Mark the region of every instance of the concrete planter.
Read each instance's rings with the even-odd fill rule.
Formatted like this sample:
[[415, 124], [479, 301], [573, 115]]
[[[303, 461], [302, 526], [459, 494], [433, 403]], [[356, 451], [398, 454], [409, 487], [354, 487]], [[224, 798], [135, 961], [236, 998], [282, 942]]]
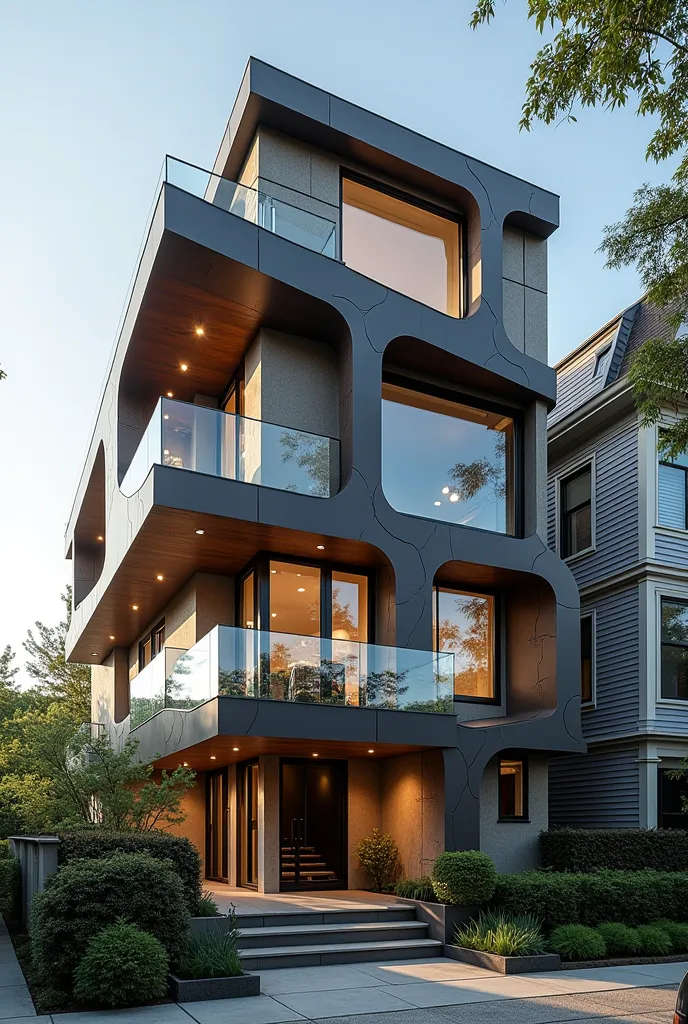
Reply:
[[476, 906], [461, 906], [422, 901], [402, 898], [397, 898], [397, 902], [405, 903], [416, 908], [418, 920], [429, 925], [429, 937], [446, 944], [453, 943], [456, 928], [476, 918], [480, 912], [480, 908]]
[[237, 998], [251, 996], [256, 996], [260, 994], [260, 975], [246, 974], [234, 977], [195, 979], [181, 979], [170, 973], [167, 978], [171, 997], [177, 1002], [186, 1002]]
[[229, 932], [232, 926], [232, 919], [227, 915], [217, 915], [205, 917], [195, 917], [191, 918], [191, 932], [195, 935], [209, 933], [219, 935], [223, 935]]
[[542, 954], [531, 956], [504, 956], [488, 953], [454, 945], [448, 944], [444, 946], [444, 955], [449, 958], [475, 966], [491, 970], [504, 975], [522, 974], [538, 972], [561, 970], [561, 961], [559, 956], [555, 954]]

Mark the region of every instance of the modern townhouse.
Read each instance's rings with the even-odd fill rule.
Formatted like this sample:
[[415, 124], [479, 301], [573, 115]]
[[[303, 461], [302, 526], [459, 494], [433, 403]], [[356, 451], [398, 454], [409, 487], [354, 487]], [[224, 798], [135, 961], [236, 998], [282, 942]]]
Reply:
[[[581, 605], [582, 726], [589, 753], [552, 762], [550, 773], [550, 822], [585, 827], [688, 827], [688, 817], [681, 813], [681, 793], [687, 787], [669, 776], [688, 752], [688, 456], [669, 461], [657, 454], [661, 427], [642, 427], [639, 421], [627, 375], [632, 356], [648, 338], [674, 336], [663, 314], [643, 298], [616, 317], [557, 365], [558, 403], [549, 418], [549, 545], [568, 563], [579, 585]], [[678, 414], [667, 409], [665, 422]]]
[[208, 878], [269, 892], [364, 886], [355, 846], [377, 826], [397, 841], [405, 876], [424, 875], [442, 849], [482, 848], [506, 871], [535, 864], [538, 832], [547, 823], [547, 759], [583, 749], [579, 712], [579, 604], [574, 577], [546, 542], [546, 416], [555, 398], [555, 374], [546, 361], [546, 239], [558, 224], [558, 197], [251, 59], [211, 172], [169, 157], [140, 256], [67, 531], [66, 549], [74, 570], [74, 611], [67, 644], [69, 660], [92, 664], [92, 717], [118, 742], [130, 734], [158, 770], [188, 763], [198, 774], [181, 831], [199, 846]]

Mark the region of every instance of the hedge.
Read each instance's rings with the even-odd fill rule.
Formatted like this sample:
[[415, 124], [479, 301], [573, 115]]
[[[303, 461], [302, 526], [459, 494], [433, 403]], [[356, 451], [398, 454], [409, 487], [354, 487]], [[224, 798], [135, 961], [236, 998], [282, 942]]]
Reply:
[[15, 916], [17, 912], [19, 904], [21, 884], [21, 877], [18, 859], [8, 857], [0, 859], [0, 915]]
[[688, 871], [688, 831], [677, 829], [657, 830], [637, 828], [619, 829], [579, 829], [563, 828], [540, 832], [540, 859], [543, 868], [561, 872], [589, 872], [605, 869], [634, 871], [648, 869], [663, 871]]
[[628, 871], [604, 871], [593, 874], [544, 872], [534, 871], [499, 876], [493, 902], [497, 906], [516, 914], [530, 913], [540, 918], [547, 932], [563, 924], [579, 923], [592, 926], [605, 922], [621, 922], [632, 926], [654, 922], [659, 918], [678, 920], [685, 918], [688, 904], [688, 872]]
[[132, 853], [146, 853], [158, 860], [166, 859], [171, 861], [183, 884], [187, 905], [191, 914], [195, 916], [202, 894], [201, 861], [197, 848], [188, 839], [157, 830], [146, 832], [129, 831], [120, 833], [97, 827], [92, 829], [86, 828], [68, 832], [59, 832], [60, 843], [58, 858], [62, 865], [78, 859], [99, 859], [117, 852]]

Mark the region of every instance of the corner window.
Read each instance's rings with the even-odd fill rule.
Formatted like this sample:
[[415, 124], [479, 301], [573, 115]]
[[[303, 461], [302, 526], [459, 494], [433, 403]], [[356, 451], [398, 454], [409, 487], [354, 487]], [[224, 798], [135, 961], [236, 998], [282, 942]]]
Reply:
[[681, 529], [688, 529], [688, 451], [672, 459], [667, 459], [660, 455], [658, 462], [658, 521], [660, 525]]
[[670, 598], [661, 598], [661, 696], [665, 699], [688, 700], [688, 602]]
[[568, 558], [592, 547], [592, 466], [588, 465], [560, 481], [561, 526], [560, 549], [562, 558]]
[[382, 484], [386, 498], [395, 509], [405, 513], [490, 531], [513, 534], [515, 517], [514, 420], [508, 415], [404, 387], [397, 383], [384, 382], [382, 392]]
[[458, 219], [449, 213], [394, 192], [369, 186], [351, 178], [344, 178], [342, 182], [342, 259], [351, 268], [397, 291], [454, 317], [461, 316], [461, 226]]
[[527, 761], [523, 758], [505, 758], [499, 759], [499, 771], [498, 780], [499, 792], [498, 796], [499, 804], [499, 821], [522, 821], [528, 819], [527, 768]]
[[581, 701], [582, 705], [594, 703], [594, 617], [591, 613], [581, 616], [580, 629], [581, 661]]
[[496, 693], [495, 679], [494, 596], [452, 590], [436, 587], [433, 592], [433, 624], [436, 650], [455, 653], [454, 695], [461, 698], [483, 700], [494, 700]]
[[140, 641], [139, 648], [139, 671], [146, 667], [162, 650], [164, 646], [165, 636], [165, 623], [163, 619], [151, 632]]

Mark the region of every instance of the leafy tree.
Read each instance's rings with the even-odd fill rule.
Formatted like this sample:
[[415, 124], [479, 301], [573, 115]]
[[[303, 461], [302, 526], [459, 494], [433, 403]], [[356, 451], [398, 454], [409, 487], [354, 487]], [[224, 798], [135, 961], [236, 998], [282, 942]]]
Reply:
[[[688, 6], [680, 0], [528, 0], [528, 15], [539, 31], [554, 30], [554, 38], [540, 49], [531, 65], [520, 126], [528, 131], [537, 120], [549, 125], [560, 120], [575, 121], [575, 105], [616, 110], [633, 97], [639, 115], [652, 115], [655, 128], [646, 150], [646, 157], [657, 162], [678, 155], [678, 165], [669, 182], [658, 186], [640, 185], [623, 220], [606, 228], [601, 246], [610, 269], [635, 264], [650, 301], [666, 310], [670, 325], [677, 332], [688, 319]], [[649, 338], [635, 357], [629, 375], [643, 423], [656, 423], [666, 405], [679, 410], [688, 399], [688, 336], [681, 334], [672, 342]], [[688, 447], [688, 423], [684, 417], [661, 434], [660, 448], [667, 456], [675, 456]], [[471, 19], [473, 29], [495, 17], [495, 0], [478, 0]]]
[[65, 616], [56, 626], [47, 626], [38, 620], [35, 624], [37, 636], [30, 629], [23, 645], [30, 658], [26, 664], [27, 673], [36, 681], [37, 692], [64, 703], [78, 722], [90, 721], [91, 688], [90, 665], [68, 663], [65, 658], [65, 640], [71, 619], [72, 599], [72, 588], [68, 586], [60, 597], [65, 607]]
[[0, 656], [0, 687], [15, 690], [17, 685], [15, 681], [15, 678], [19, 671], [18, 666], [13, 666], [13, 662], [17, 654], [12, 650], [11, 645], [7, 644]]

